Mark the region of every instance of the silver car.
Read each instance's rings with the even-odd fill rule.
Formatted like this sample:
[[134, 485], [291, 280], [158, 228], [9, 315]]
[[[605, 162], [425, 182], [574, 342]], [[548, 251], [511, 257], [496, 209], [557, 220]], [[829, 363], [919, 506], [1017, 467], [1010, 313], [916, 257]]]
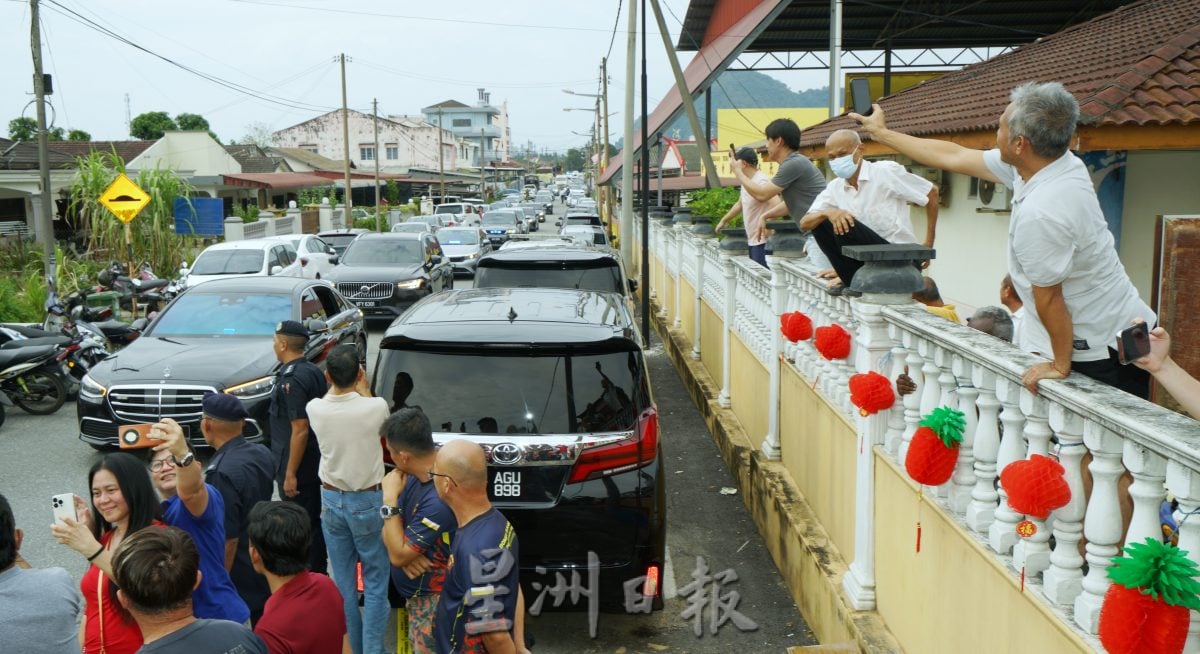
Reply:
[[455, 273], [463, 272], [474, 276], [479, 258], [493, 250], [492, 245], [487, 235], [478, 227], [449, 227], [440, 230], [437, 236], [443, 252], [453, 267]]

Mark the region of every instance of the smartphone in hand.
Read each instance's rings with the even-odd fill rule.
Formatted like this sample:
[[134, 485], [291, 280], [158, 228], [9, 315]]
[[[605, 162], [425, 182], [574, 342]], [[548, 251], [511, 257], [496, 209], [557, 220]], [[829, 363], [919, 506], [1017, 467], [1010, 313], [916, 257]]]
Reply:
[[1147, 356], [1150, 352], [1149, 328], [1145, 322], [1139, 322], [1117, 333], [1117, 346], [1119, 362], [1123, 365], [1127, 365], [1140, 358]]
[[853, 78], [850, 83], [850, 91], [852, 106], [854, 112], [864, 116], [868, 116], [872, 114], [873, 110], [869, 81], [867, 78]]
[[74, 520], [77, 516], [75, 506], [75, 496], [71, 493], [52, 495], [52, 511], [55, 522], [64, 522], [68, 518]]

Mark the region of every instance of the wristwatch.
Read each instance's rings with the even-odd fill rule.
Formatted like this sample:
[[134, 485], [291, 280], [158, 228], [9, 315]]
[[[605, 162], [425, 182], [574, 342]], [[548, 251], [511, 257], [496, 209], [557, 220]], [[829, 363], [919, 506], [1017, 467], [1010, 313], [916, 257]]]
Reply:
[[395, 507], [384, 505], [380, 507], [379, 513], [382, 519], [386, 520], [391, 517], [403, 515], [400, 507]]
[[177, 458], [172, 454], [172, 460], [177, 467], [186, 467], [192, 464], [195, 459], [195, 453], [189, 450], [183, 457], [182, 459]]

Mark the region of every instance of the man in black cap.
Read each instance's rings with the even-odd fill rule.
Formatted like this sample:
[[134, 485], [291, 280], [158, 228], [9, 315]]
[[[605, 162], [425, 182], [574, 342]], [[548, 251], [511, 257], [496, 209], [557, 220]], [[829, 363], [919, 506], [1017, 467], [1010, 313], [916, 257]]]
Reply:
[[277, 326], [273, 344], [275, 355], [282, 365], [272, 396], [270, 411], [271, 448], [276, 464], [275, 476], [281, 498], [299, 503], [307, 512], [312, 522], [313, 541], [310, 550], [310, 571], [326, 574], [327, 570], [327, 554], [320, 517], [321, 507], [321, 484], [318, 474], [320, 455], [318, 443], [310, 427], [306, 406], [310, 400], [324, 396], [328, 388], [325, 376], [320, 368], [306, 359], [305, 352], [309, 332], [299, 321], [285, 320]]
[[250, 511], [257, 502], [271, 500], [274, 467], [270, 451], [264, 445], [247, 442], [242, 435], [247, 412], [238, 397], [225, 393], [213, 393], [205, 396], [202, 405], [201, 431], [207, 443], [216, 450], [205, 471], [206, 482], [218, 490], [224, 499], [225, 565], [237, 591], [250, 609], [252, 623], [256, 623], [270, 594], [266, 579], [254, 571], [249, 555], [247, 531]]

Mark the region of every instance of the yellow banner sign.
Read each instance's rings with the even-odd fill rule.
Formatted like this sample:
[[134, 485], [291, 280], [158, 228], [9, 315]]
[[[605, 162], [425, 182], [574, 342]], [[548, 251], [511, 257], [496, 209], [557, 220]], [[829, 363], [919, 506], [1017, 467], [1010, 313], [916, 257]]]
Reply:
[[[734, 176], [730, 166], [731, 154], [726, 150], [716, 150], [711, 153], [712, 158], [719, 177], [724, 178], [733, 178]], [[778, 169], [778, 164], [774, 162], [766, 161], [759, 154], [759, 168], [763, 173], [769, 177], [774, 177]], [[701, 163], [702, 174], [705, 174], [703, 159]]]
[[117, 217], [121, 222], [128, 224], [150, 203], [151, 197], [135, 183], [122, 173], [109, 186], [101, 195], [99, 202]]

